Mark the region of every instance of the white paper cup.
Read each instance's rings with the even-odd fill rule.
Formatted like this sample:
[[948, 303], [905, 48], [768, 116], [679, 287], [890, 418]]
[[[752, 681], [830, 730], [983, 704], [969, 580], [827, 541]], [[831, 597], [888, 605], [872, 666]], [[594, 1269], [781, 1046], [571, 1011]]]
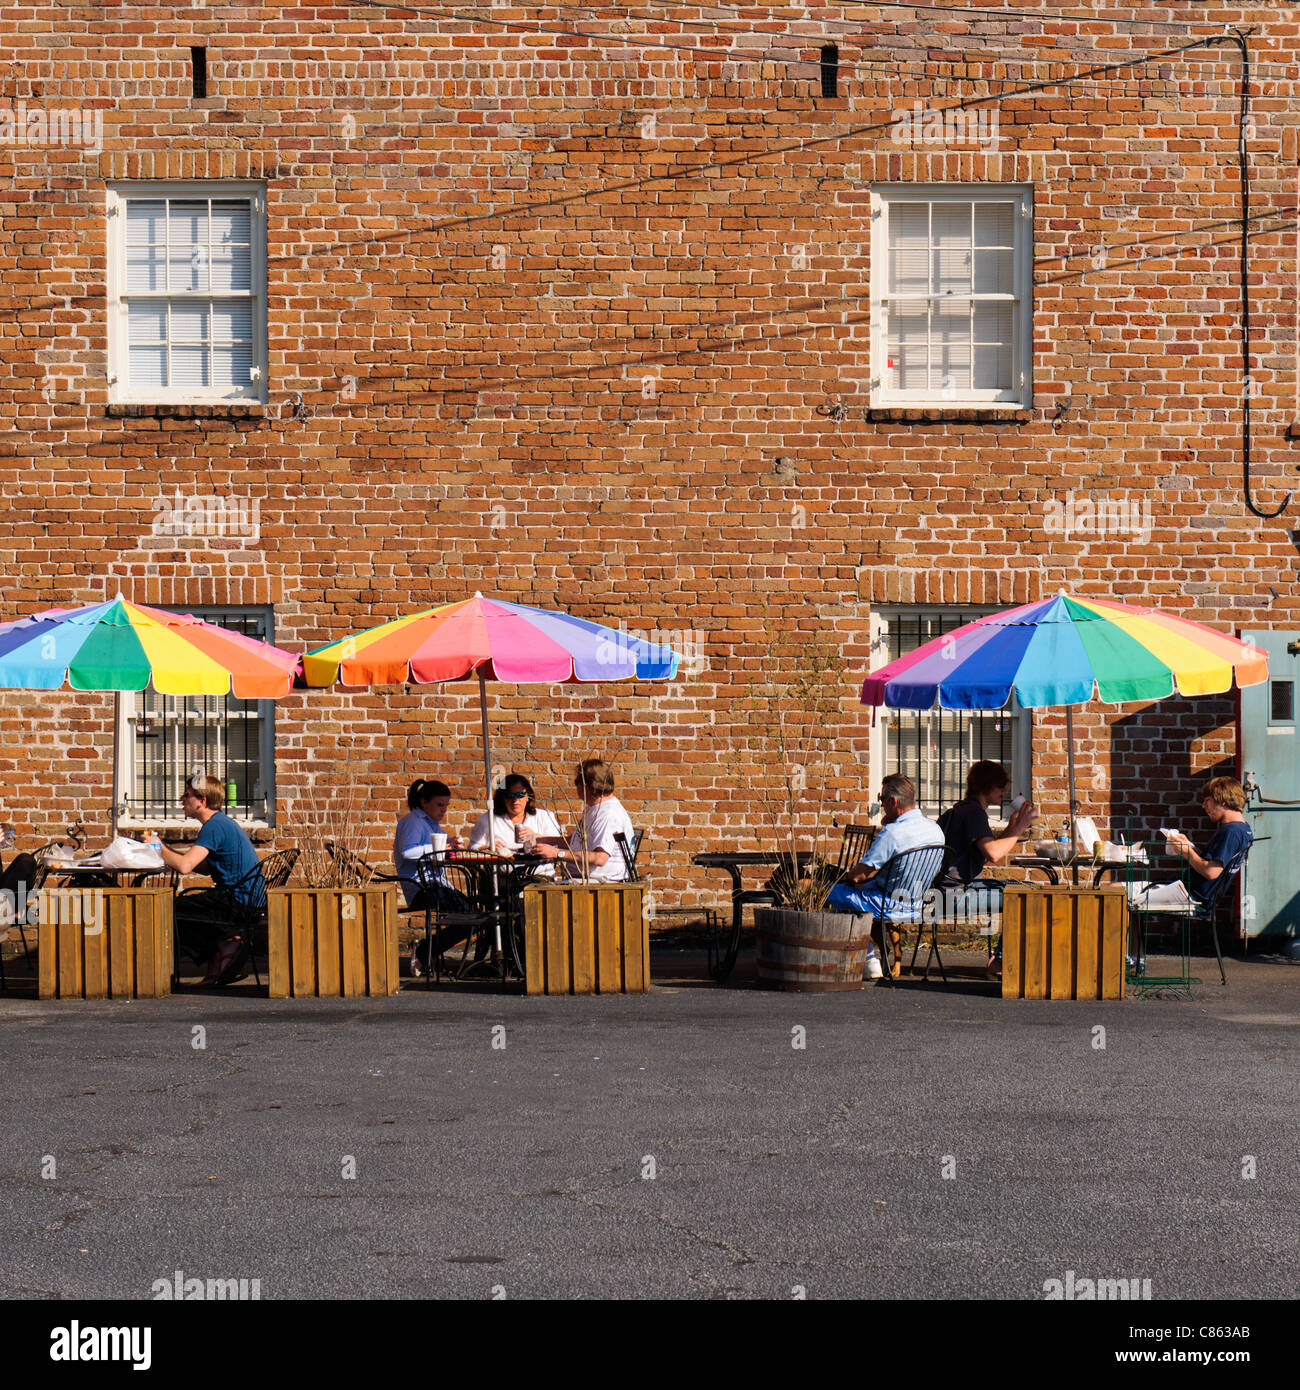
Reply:
[[434, 832], [431, 835], [431, 846], [434, 852], [438, 854], [442, 854], [446, 852], [448, 841], [448, 835], [444, 833]]

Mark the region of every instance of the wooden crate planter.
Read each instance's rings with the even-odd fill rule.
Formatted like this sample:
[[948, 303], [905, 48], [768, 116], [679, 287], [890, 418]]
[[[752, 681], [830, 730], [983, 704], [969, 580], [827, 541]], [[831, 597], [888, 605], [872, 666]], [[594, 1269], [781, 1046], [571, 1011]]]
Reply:
[[1006, 887], [1003, 900], [1003, 997], [1038, 999], [1123, 999], [1128, 918], [1127, 898], [1123, 886], [1017, 885]]
[[650, 990], [649, 923], [644, 911], [644, 888], [638, 884], [558, 884], [528, 887], [524, 893], [526, 990], [528, 994], [573, 994], [640, 993]]
[[399, 990], [397, 893], [394, 885], [347, 888], [292, 887], [268, 890], [268, 924], [269, 994], [271, 998], [389, 996]]
[[168, 996], [171, 991], [174, 958], [173, 895], [171, 888], [71, 887], [42, 889], [39, 894], [38, 961], [39, 994], [41, 998], [150, 998]]

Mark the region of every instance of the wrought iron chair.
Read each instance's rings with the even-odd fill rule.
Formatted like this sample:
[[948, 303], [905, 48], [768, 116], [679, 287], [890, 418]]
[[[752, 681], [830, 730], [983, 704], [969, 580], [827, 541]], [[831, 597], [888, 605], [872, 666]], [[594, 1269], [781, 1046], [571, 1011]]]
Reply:
[[204, 921], [231, 928], [233, 934], [243, 938], [244, 953], [252, 967], [257, 985], [262, 984], [257, 964], [258, 934], [267, 930], [267, 889], [285, 887], [301, 852], [296, 848], [288, 848], [270, 854], [240, 879], [231, 884], [217, 885], [215, 889], [195, 888], [176, 894], [179, 908], [190, 895], [208, 894], [200, 913], [183, 913], [191, 921]]
[[613, 837], [621, 852], [626, 868], [627, 874], [626, 881], [633, 883], [640, 882], [637, 858], [645, 832], [641, 830], [634, 830], [630, 847], [624, 832], [616, 832]]
[[[1209, 926], [1222, 983], [1226, 988], [1226, 974], [1218, 933], [1219, 908], [1226, 907], [1226, 890], [1244, 868], [1254, 840], [1244, 846], [1212, 881], [1209, 896], [1190, 907], [1169, 909], [1129, 906], [1129, 980], [1142, 992], [1153, 992], [1163, 988], [1171, 991], [1190, 984], [1190, 933], [1193, 925], [1205, 924]], [[1185, 973], [1182, 977], [1160, 978], [1146, 976], [1146, 937], [1155, 923], [1178, 932]]]
[[453, 977], [462, 979], [473, 966], [485, 960], [495, 938], [496, 914], [484, 904], [482, 877], [475, 869], [475, 861], [454, 859], [432, 852], [413, 860], [413, 875], [423, 901], [415, 910], [425, 912], [425, 967], [428, 986], [441, 979], [446, 948], [464, 942], [464, 950]]
[[[892, 984], [891, 937], [897, 944], [900, 934], [896, 929], [918, 923], [918, 947], [928, 924], [931, 935], [931, 945], [923, 978], [927, 979], [931, 960], [937, 960], [943, 982], [947, 982], [937, 940], [937, 922], [930, 891], [943, 866], [945, 845], [938, 844], [901, 851], [890, 858], [880, 869], [872, 882], [879, 884], [883, 907], [877, 919], [880, 926], [882, 964], [884, 968], [882, 982]], [[914, 967], [916, 953], [914, 949], [912, 963]], [[930, 922], [925, 922], [928, 909]]]
[[[49, 873], [49, 867], [41, 858], [56, 842], [51, 842], [36, 852], [36, 870], [31, 883], [22, 885], [26, 901], [19, 902], [15, 897], [13, 920], [8, 929], [17, 928], [22, 945], [24, 963], [29, 966], [36, 954], [36, 945], [29, 943], [26, 935], [27, 917], [31, 902], [43, 885]], [[0, 990], [8, 991], [2, 948], [0, 948]]]
[[378, 871], [350, 850], [337, 845], [332, 841], [326, 841], [324, 847], [336, 867], [342, 886], [363, 886], [380, 878]]
[[868, 824], [851, 823], [843, 827], [843, 837], [836, 866], [837, 872], [841, 877], [848, 871], [854, 868], [861, 862], [878, 832], [878, 827]]

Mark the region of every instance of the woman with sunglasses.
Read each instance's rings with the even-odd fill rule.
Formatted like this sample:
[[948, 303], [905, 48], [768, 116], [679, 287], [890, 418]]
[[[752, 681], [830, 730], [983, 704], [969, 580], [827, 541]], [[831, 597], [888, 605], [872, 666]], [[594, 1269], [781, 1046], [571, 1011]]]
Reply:
[[[547, 811], [537, 809], [532, 785], [525, 775], [511, 772], [493, 798], [492, 847], [497, 853], [509, 856], [521, 850], [534, 851], [538, 838], [562, 838], [562, 833], [553, 815]], [[488, 848], [488, 817], [486, 812], [480, 815], [471, 832], [469, 843], [471, 849]], [[540, 876], [553, 877], [555, 872], [553, 864], [544, 864], [537, 869]]]

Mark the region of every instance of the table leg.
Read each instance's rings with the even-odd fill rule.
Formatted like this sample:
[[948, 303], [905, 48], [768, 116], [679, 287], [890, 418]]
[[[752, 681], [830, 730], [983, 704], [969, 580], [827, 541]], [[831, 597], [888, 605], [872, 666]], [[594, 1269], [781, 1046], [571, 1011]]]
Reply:
[[744, 910], [742, 881], [739, 869], [732, 867], [729, 871], [732, 881], [732, 919], [729, 939], [725, 951], [718, 944], [710, 972], [715, 981], [721, 984], [727, 979], [734, 967], [739, 952]]

